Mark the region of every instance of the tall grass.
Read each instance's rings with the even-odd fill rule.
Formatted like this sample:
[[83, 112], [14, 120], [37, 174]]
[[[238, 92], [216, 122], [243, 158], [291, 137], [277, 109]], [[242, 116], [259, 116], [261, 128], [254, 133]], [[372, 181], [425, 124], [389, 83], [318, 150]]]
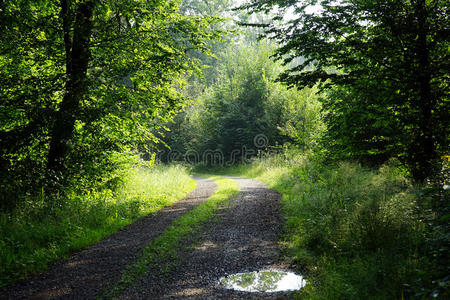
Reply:
[[170, 166], [156, 165], [151, 168], [142, 166], [138, 167], [134, 166], [121, 171], [113, 187], [106, 188], [104, 184], [97, 188], [84, 191], [74, 190], [67, 190], [63, 196], [55, 195], [51, 197], [41, 196], [31, 198], [17, 207], [14, 211], [0, 214], [0, 287], [35, 272], [43, 270], [50, 264], [74, 251], [92, 244], [133, 222], [138, 218], [154, 212], [163, 207], [171, 204], [180, 199], [195, 188], [195, 181], [190, 178], [186, 168], [179, 166]]
[[308, 275], [311, 283], [302, 291], [300, 296], [315, 299], [391, 299], [409, 297], [420, 298], [448, 296], [449, 281], [445, 276], [449, 266], [439, 264], [431, 249], [433, 245], [432, 241], [435, 230], [430, 225], [435, 223], [438, 214], [429, 207], [421, 189], [412, 185], [398, 164], [391, 162], [376, 170], [367, 169], [355, 163], [343, 162], [330, 165], [316, 155], [287, 151], [286, 153], [268, 157], [245, 166], [237, 166], [229, 171], [237, 175], [258, 178], [281, 193], [285, 220], [285, 238], [286, 254], [301, 271]]

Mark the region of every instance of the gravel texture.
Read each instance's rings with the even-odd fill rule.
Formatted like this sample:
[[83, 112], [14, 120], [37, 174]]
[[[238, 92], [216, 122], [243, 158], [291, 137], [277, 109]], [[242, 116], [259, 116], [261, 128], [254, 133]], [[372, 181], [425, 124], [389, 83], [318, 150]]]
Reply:
[[95, 245], [74, 255], [69, 259], [56, 264], [44, 273], [0, 290], [0, 299], [95, 299], [100, 292], [108, 285], [118, 280], [124, 268], [131, 263], [149, 242], [160, 235], [167, 226], [174, 220], [204, 201], [215, 191], [216, 186], [211, 180], [196, 178], [197, 188], [184, 199], [149, 216], [142, 218]]
[[200, 237], [191, 241], [196, 243], [192, 251], [181, 254], [181, 263], [170, 275], [160, 276], [151, 269], [148, 275], [132, 287], [124, 291], [118, 298], [123, 299], [285, 299], [290, 298], [288, 293], [253, 293], [241, 292], [225, 289], [218, 284], [219, 278], [231, 274], [266, 269], [277, 269], [284, 270], [288, 269], [288, 265], [282, 261], [278, 244], [279, 236], [281, 230], [280, 209], [280, 195], [276, 192], [267, 188], [261, 183], [253, 180], [233, 177], [239, 184], [241, 193], [232, 200], [230, 207], [223, 207], [218, 214], [219, 219], [206, 224]]

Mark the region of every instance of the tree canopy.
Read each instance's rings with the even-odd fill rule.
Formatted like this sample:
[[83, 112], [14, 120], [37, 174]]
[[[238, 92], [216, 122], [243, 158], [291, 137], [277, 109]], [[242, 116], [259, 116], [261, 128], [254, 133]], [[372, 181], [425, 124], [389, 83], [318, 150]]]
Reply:
[[19, 183], [28, 168], [29, 179], [33, 180], [48, 173], [46, 169], [58, 173], [63, 172], [77, 174], [94, 170], [98, 164], [109, 165], [112, 152], [126, 152], [144, 148], [157, 139], [152, 129], [163, 126], [185, 104], [181, 90], [186, 74], [198, 70], [198, 61], [187, 54], [192, 50], [208, 53], [209, 41], [217, 38], [219, 33], [211, 27], [219, 19], [207, 16], [183, 16], [178, 11], [178, 1], [145, 1], [141, 0], [125, 1], [73, 1], [69, 0], [53, 1], [0, 1], [0, 145], [1, 153], [0, 170], [2, 179]]
[[[328, 91], [325, 104], [328, 113], [329, 141], [337, 152], [345, 152], [354, 157], [366, 157], [373, 160], [382, 160], [394, 156], [398, 157], [408, 165], [415, 179], [421, 182], [439, 171], [438, 157], [448, 152], [449, 104], [449, 40], [448, 1], [402, 0], [385, 1], [371, 0], [324, 1], [253, 0], [241, 7], [254, 11], [273, 12], [272, 22], [264, 24], [265, 33], [281, 44], [274, 57], [289, 65], [289, 69], [280, 76], [280, 80], [291, 86], [303, 87], [320, 83], [322, 88]], [[304, 58], [303, 62], [297, 64], [295, 58]]]

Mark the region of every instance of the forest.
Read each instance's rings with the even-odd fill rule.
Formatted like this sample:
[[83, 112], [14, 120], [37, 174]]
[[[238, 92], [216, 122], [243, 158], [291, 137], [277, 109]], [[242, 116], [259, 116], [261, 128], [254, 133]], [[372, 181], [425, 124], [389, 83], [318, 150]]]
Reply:
[[222, 175], [257, 179], [280, 194], [282, 232], [278, 241], [282, 255], [294, 271], [304, 274], [309, 284], [288, 296], [297, 299], [445, 299], [450, 296], [450, 136], [450, 26], [448, 1], [438, 0], [109, 0], [0, 0], [0, 294], [18, 282], [34, 278], [60, 261], [96, 243], [137, 221], [181, 200], [197, 187], [192, 176], [211, 176], [218, 184], [211, 203], [174, 224], [186, 224], [145, 248], [153, 253], [138, 261], [141, 268], [128, 272], [106, 295], [113, 298], [157, 260], [179, 257], [171, 250], [184, 251], [182, 235], [196, 235], [199, 226], [214, 215], [227, 198], [237, 196], [237, 187]]

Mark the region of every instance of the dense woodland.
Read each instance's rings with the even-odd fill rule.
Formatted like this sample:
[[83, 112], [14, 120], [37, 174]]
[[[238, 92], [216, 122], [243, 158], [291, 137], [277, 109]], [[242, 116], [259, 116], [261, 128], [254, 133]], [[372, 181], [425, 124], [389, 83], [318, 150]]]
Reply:
[[[441, 0], [345, 0], [341, 1], [315, 0], [208, 0], [58, 0], [0, 0], [0, 266], [0, 287], [41, 270], [59, 258], [92, 243], [150, 212], [144, 204], [164, 194], [170, 204], [192, 185], [187, 172], [195, 170], [251, 176], [263, 180], [282, 194], [284, 202], [286, 256], [310, 276], [311, 286], [300, 292], [299, 297], [322, 298], [422, 298], [450, 296], [449, 219], [450, 40], [449, 2]], [[180, 194], [171, 194], [176, 182], [181, 183]], [[220, 153], [220, 158], [206, 159], [205, 153]], [[146, 195], [145, 187], [158, 192]]]

